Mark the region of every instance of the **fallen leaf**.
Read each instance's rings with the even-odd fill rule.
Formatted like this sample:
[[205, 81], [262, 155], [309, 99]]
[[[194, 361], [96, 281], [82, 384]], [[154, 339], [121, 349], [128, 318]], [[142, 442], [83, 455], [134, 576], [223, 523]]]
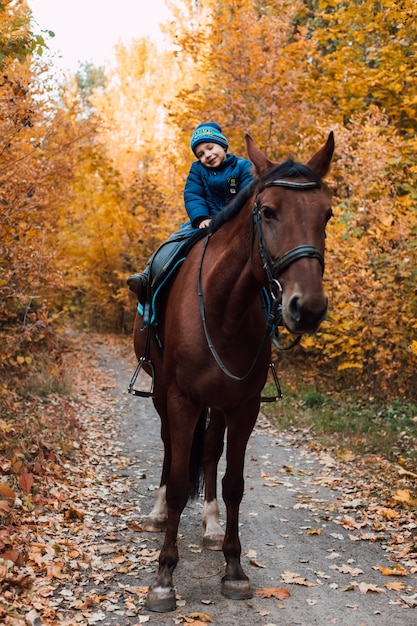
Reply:
[[70, 507], [69, 509], [65, 511], [64, 515], [65, 519], [70, 520], [83, 520], [85, 515], [86, 514], [82, 511], [74, 507]]
[[385, 589], [381, 588], [374, 584], [369, 584], [362, 582], [357, 585], [361, 593], [362, 593], [366, 594], [367, 592], [384, 593], [385, 593]]
[[363, 501], [361, 499], [357, 498], [352, 500], [343, 502], [342, 505], [345, 508], [357, 508], [362, 506], [363, 505]]
[[32, 474], [25, 470], [20, 474], [19, 479], [19, 485], [24, 492], [29, 493], [32, 487], [34, 482], [34, 478]]
[[401, 565], [397, 564], [391, 567], [384, 567], [382, 566], [378, 568], [382, 575], [387, 576], [404, 576], [408, 575], [408, 573]]
[[401, 596], [401, 600], [402, 600], [411, 608], [416, 608], [417, 606], [417, 593], [412, 596]]
[[6, 500], [0, 500], [0, 515], [7, 515], [9, 512], [10, 514], [10, 505], [8, 501]]
[[344, 540], [344, 536], [342, 534], [338, 533], [330, 533], [330, 536], [336, 539], [340, 540]]
[[194, 620], [194, 624], [197, 620], [197, 622], [206, 623], [211, 623], [212, 621], [210, 615], [203, 613], [198, 612], [194, 612], [189, 615], [190, 618]]
[[299, 574], [288, 571], [285, 571], [282, 577], [283, 582], [290, 584], [296, 584], [304, 586], [318, 586], [314, 583], [303, 577], [299, 576]]
[[24, 559], [22, 553], [17, 549], [12, 549], [4, 552], [0, 554], [0, 558], [10, 561], [18, 565], [23, 565], [24, 563]]
[[262, 564], [257, 561], [257, 553], [256, 551], [251, 549], [251, 550], [248, 551], [246, 555], [249, 559], [250, 564], [257, 567], [261, 568], [265, 568], [266, 566]]
[[269, 588], [260, 588], [254, 591], [255, 594], [260, 596], [263, 598], [268, 598], [273, 597], [279, 600], [283, 600], [291, 595], [285, 588], [279, 588], [271, 587]]
[[16, 495], [12, 488], [9, 487], [6, 483], [2, 482], [0, 482], [0, 497], [1, 497], [9, 501], [13, 504], [16, 497]]
[[403, 503], [409, 503], [411, 498], [410, 495], [410, 491], [408, 490], [398, 489], [395, 495], [393, 496], [396, 501]]
[[337, 571], [341, 573], [348, 574], [355, 577], [360, 575], [363, 574], [363, 570], [359, 568], [353, 568], [346, 564], [342, 564], [341, 566], [333, 565], [329, 566], [331, 567], [329, 568]]
[[336, 451], [336, 455], [339, 459], [343, 461], [348, 462], [355, 460], [356, 456], [351, 450], [347, 449], [343, 449]]
[[399, 512], [395, 510], [390, 508], [386, 508], [382, 507], [380, 510], [380, 514], [384, 519], [389, 520], [395, 520], [400, 518], [401, 516]]
[[399, 591], [405, 588], [405, 584], [401, 582], [394, 581], [390, 581], [385, 584], [385, 587], [389, 590], [395, 591]]

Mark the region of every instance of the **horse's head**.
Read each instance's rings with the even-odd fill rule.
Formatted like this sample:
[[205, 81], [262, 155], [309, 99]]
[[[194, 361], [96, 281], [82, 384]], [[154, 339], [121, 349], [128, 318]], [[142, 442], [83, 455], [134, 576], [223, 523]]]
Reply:
[[269, 160], [254, 143], [250, 136], [246, 134], [246, 140], [248, 155], [254, 166], [258, 179], [255, 206], [253, 212], [260, 263], [254, 263], [254, 269], [260, 280], [273, 284], [275, 280], [282, 289], [282, 314], [285, 325], [291, 332], [298, 333], [315, 332], [327, 314], [328, 300], [323, 288], [322, 277], [324, 269], [325, 229], [331, 214], [329, 196], [322, 183], [322, 179], [328, 172], [334, 150], [334, 133], [330, 133], [326, 143], [305, 165], [289, 160], [279, 165]]

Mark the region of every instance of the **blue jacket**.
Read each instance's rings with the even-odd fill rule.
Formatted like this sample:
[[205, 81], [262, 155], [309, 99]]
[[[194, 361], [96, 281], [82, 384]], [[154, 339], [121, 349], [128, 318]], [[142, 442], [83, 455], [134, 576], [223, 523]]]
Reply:
[[225, 160], [218, 168], [212, 169], [204, 167], [199, 161], [193, 162], [185, 184], [184, 193], [185, 207], [193, 227], [198, 228], [200, 222], [215, 215], [227, 205], [243, 187], [253, 180], [252, 165], [250, 161], [228, 153]]

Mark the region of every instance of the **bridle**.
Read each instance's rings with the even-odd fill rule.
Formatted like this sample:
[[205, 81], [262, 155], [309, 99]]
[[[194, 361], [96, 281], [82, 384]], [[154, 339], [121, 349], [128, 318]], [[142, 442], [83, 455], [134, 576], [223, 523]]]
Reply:
[[322, 275], [324, 272], [324, 259], [322, 254], [316, 247], [309, 245], [302, 245], [294, 248], [283, 255], [274, 262], [265, 244], [262, 228], [262, 215], [257, 202], [259, 196], [265, 188], [276, 186], [303, 191], [318, 188], [322, 188], [320, 182], [312, 181], [294, 181], [277, 179], [264, 183], [257, 193], [256, 200], [252, 212], [253, 219], [258, 237], [258, 250], [269, 284], [273, 285], [277, 282], [279, 277], [291, 264], [300, 259], [305, 257], [318, 259], [322, 270]]
[[[201, 278], [203, 261], [211, 233], [206, 238], [203, 246], [198, 275], [198, 294], [201, 319], [208, 346], [213, 357], [220, 368], [229, 378], [238, 381], [243, 381], [250, 376], [267, 344], [271, 339], [276, 328], [280, 313], [280, 300], [277, 296], [282, 294], [282, 288], [277, 278], [294, 262], [305, 257], [318, 259], [323, 273], [324, 269], [324, 259], [322, 253], [316, 247], [309, 245], [300, 245], [287, 252], [274, 262], [265, 244], [262, 228], [262, 214], [257, 203], [257, 199], [264, 189], [275, 186], [301, 191], [321, 188], [321, 183], [317, 181], [296, 181], [281, 179], [275, 179], [265, 183], [258, 189], [254, 206], [252, 210], [252, 215], [254, 226], [252, 230], [252, 238], [255, 228], [258, 238], [258, 252], [268, 281], [272, 304], [268, 316], [265, 334], [254, 360], [249, 369], [244, 376], [236, 376], [229, 371], [222, 361], [215, 348], [207, 328]], [[287, 349], [293, 347], [301, 338], [300, 334], [296, 339]], [[275, 343], [280, 349], [284, 349], [279, 344]]]

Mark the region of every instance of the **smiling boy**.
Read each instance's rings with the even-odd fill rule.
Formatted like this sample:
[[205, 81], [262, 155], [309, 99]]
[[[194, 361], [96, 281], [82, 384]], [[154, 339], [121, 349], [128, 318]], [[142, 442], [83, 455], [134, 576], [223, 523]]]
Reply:
[[[252, 165], [250, 161], [227, 152], [228, 148], [228, 142], [222, 131], [221, 127], [215, 122], [207, 122], [197, 126], [191, 137], [190, 146], [197, 160], [192, 163], [186, 182], [184, 190], [184, 203], [190, 222], [182, 226], [180, 231], [186, 235], [194, 229], [207, 227], [214, 215], [223, 210], [234, 196], [253, 179], [252, 170]], [[128, 287], [137, 295], [140, 302], [144, 302], [147, 294], [149, 267], [149, 262], [144, 272], [131, 275], [127, 280]], [[175, 239], [178, 233], [174, 233], [170, 239]]]

